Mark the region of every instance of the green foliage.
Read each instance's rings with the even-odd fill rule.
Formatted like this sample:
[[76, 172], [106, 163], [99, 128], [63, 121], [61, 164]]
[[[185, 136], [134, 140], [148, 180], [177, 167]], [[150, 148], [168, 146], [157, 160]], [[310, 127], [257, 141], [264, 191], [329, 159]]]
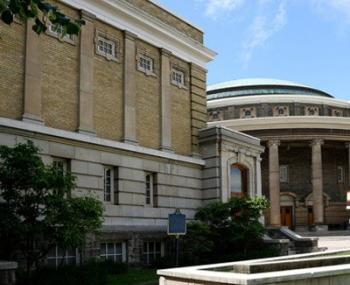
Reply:
[[187, 234], [184, 238], [183, 247], [184, 256], [182, 257], [184, 264], [195, 264], [230, 261], [254, 255], [254, 251], [258, 253], [261, 249], [262, 243], [262, 238], [265, 232], [264, 226], [259, 221], [262, 211], [268, 207], [268, 201], [264, 198], [232, 198], [229, 202], [225, 203], [217, 202], [200, 209], [195, 216], [195, 221], [189, 223]]
[[14, 17], [16, 17], [23, 22], [25, 22], [30, 19], [33, 19], [34, 23], [32, 28], [38, 35], [47, 30], [48, 21], [55, 25], [63, 27], [63, 37], [65, 34], [76, 35], [79, 33], [81, 26], [85, 24], [84, 20], [78, 19], [72, 20], [64, 14], [55, 6], [43, 0], [0, 0], [0, 10], [1, 20], [6, 24], [10, 25], [14, 21]]
[[[0, 146], [0, 216], [0, 249], [1, 257], [7, 259], [16, 259], [20, 255], [25, 256], [27, 272], [34, 266], [38, 267], [40, 259], [44, 257], [52, 247], [58, 244], [62, 247], [68, 248], [83, 247], [87, 234], [98, 230], [102, 224], [103, 207], [101, 202], [91, 197], [73, 197], [71, 193], [75, 186], [73, 177], [69, 171], [65, 172], [59, 165], [46, 166], [39, 155], [39, 150], [31, 141], [24, 144], [19, 144], [12, 148], [5, 146]], [[19, 249], [21, 254], [17, 254]]]

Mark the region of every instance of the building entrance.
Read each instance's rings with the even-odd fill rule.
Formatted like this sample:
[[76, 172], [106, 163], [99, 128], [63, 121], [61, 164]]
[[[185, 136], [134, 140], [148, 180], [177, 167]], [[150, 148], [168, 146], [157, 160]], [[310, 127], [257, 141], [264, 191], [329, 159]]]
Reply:
[[294, 228], [293, 227], [293, 207], [291, 206], [282, 206], [280, 211], [281, 215], [281, 224], [282, 226], [286, 226], [290, 229]]

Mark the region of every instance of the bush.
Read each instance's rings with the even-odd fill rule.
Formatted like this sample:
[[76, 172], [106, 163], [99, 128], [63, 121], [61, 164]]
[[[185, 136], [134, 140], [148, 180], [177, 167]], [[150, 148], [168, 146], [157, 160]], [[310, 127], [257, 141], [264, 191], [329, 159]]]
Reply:
[[232, 198], [228, 203], [217, 202], [200, 209], [195, 216], [195, 220], [188, 224], [187, 233], [182, 242], [182, 255], [180, 260], [182, 265], [189, 265], [222, 262], [270, 256], [276, 255], [276, 253], [263, 249], [262, 238], [265, 232], [264, 226], [259, 221], [262, 211], [266, 209], [268, 205], [266, 198]]
[[91, 285], [103, 285], [107, 284], [107, 275], [116, 275], [128, 272], [128, 265], [125, 263], [116, 263], [110, 260], [99, 262], [94, 260], [80, 266], [62, 266], [57, 268], [52, 268], [48, 267], [33, 271], [28, 280], [26, 277], [25, 272], [17, 272], [18, 280], [17, 285], [74, 285], [78, 284]]

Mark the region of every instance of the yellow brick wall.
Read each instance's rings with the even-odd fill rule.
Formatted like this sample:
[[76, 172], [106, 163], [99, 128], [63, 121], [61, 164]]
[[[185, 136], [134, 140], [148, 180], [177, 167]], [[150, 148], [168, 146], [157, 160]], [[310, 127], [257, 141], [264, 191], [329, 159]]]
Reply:
[[[79, 71], [79, 45], [78, 38], [76, 38], [76, 44], [73, 45], [46, 34], [42, 34], [40, 37], [42, 52], [42, 113], [42, 117], [46, 126], [72, 131], [76, 131], [78, 127], [78, 105]], [[63, 5], [57, 5], [68, 16], [74, 18], [79, 18], [78, 12]]]
[[192, 152], [197, 154], [199, 153], [198, 134], [199, 130], [206, 127], [207, 117], [206, 91], [206, 71], [200, 67], [192, 64], [191, 69], [191, 74], [190, 78], [191, 86], [191, 118]]
[[25, 25], [23, 24], [12, 23], [9, 27], [0, 20], [0, 117], [4, 117], [8, 118], [17, 119], [21, 118], [23, 110], [24, 78], [24, 66], [25, 44]]
[[171, 59], [171, 64], [175, 65], [181, 68], [185, 73], [187, 80], [186, 85], [187, 89], [183, 89], [171, 84], [171, 99], [172, 103], [171, 110], [171, 117], [172, 121], [171, 126], [172, 141], [172, 145], [176, 153], [184, 155], [192, 155], [191, 144], [191, 128], [190, 89], [189, 82], [190, 70], [188, 64], [172, 56]]
[[94, 125], [97, 136], [108, 139], [117, 140], [121, 140], [123, 135], [123, 52], [123, 35], [121, 31], [116, 29], [97, 20], [95, 20], [95, 28], [109, 37], [118, 40], [119, 44], [118, 55], [118, 62], [109, 60], [99, 55], [95, 54], [94, 65]]
[[[144, 51], [146, 50], [147, 54], [154, 59], [154, 68], [156, 76], [147, 75], [140, 71], [136, 71], [136, 123], [137, 139], [140, 145], [156, 149], [160, 149], [160, 53], [158, 49], [140, 40], [136, 40], [136, 51], [140, 50]], [[136, 59], [135, 61], [135, 69], [136, 67]]]

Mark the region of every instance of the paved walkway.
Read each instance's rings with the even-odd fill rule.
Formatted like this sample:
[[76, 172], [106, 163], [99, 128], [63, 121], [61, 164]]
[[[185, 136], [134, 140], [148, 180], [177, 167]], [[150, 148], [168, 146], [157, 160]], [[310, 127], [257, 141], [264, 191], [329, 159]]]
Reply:
[[301, 233], [297, 233], [303, 236], [314, 237], [318, 237], [319, 239], [318, 245], [321, 249], [323, 247], [328, 249], [329, 250], [346, 249], [350, 249], [350, 231], [331, 231], [329, 232], [317, 233], [313, 232]]

